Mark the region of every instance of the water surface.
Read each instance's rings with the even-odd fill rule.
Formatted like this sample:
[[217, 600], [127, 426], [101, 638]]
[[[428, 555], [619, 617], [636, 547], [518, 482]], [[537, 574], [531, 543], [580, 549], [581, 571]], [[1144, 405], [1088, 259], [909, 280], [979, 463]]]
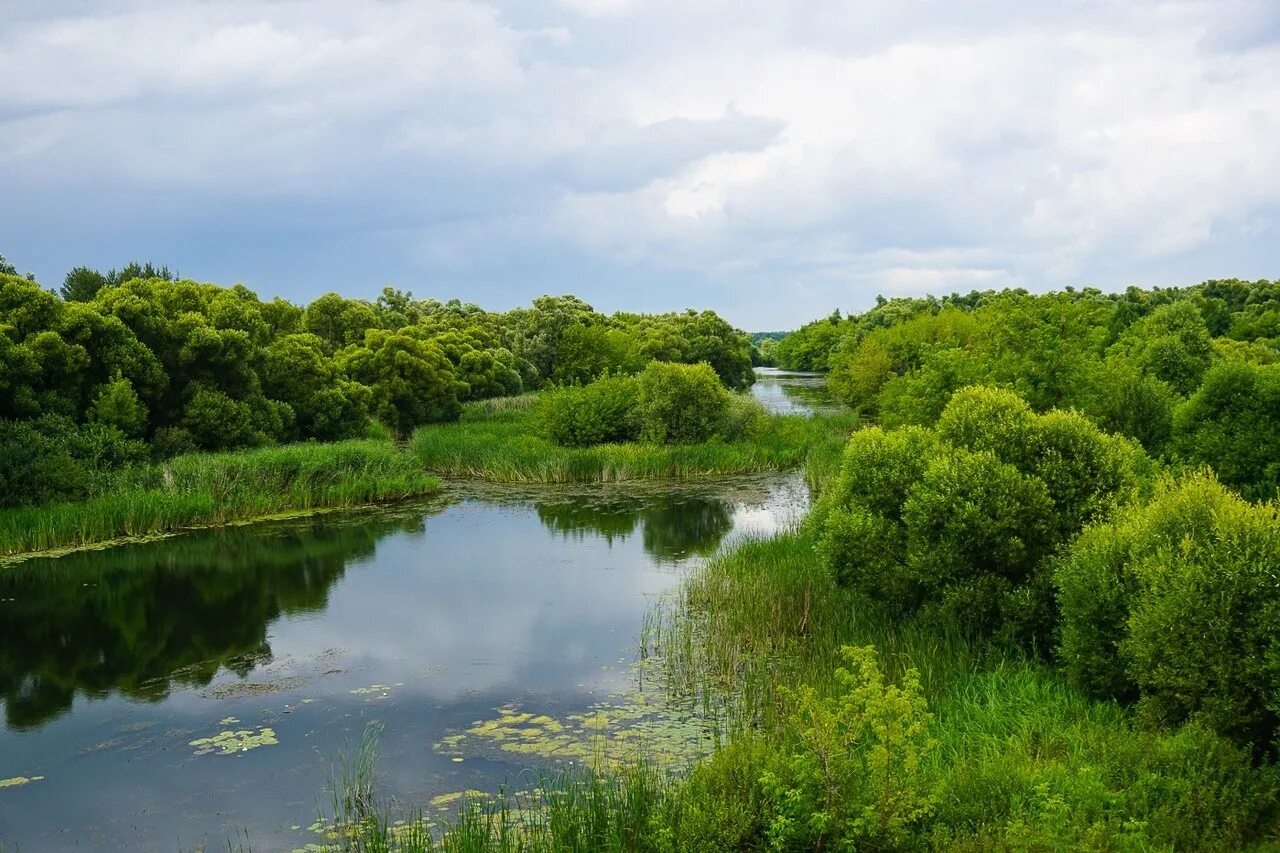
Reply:
[[228, 838], [250, 841], [254, 850], [294, 849], [322, 839], [313, 830], [328, 766], [374, 720], [383, 726], [380, 786], [403, 802], [418, 803], [465, 789], [493, 790], [526, 768], [548, 766], [554, 759], [456, 745], [457, 734], [510, 708], [568, 719], [633, 686], [636, 649], [646, 607], [707, 555], [735, 536], [770, 533], [802, 512], [808, 495], [797, 476], [730, 479], [718, 484], [523, 490], [464, 488], [455, 500], [220, 530], [24, 563], [0, 571], [0, 781], [0, 843], [6, 850], [225, 849]]
[[837, 412], [842, 408], [830, 395], [825, 374], [784, 371], [778, 368], [756, 367], [755, 372], [756, 380], [750, 392], [771, 411], [780, 414], [812, 414], [816, 412]]

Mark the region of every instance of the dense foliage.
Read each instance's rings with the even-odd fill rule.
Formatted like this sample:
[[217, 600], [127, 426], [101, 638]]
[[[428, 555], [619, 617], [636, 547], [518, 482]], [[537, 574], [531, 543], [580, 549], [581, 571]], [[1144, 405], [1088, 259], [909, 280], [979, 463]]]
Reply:
[[1062, 604], [1062, 658], [1073, 681], [1093, 695], [1108, 698], [1137, 699], [1154, 720], [1164, 722], [1199, 721], [1246, 744], [1267, 747], [1275, 740], [1280, 714], [1280, 590], [1276, 573], [1280, 563], [1280, 521], [1275, 504], [1250, 504], [1229, 493], [1211, 475], [1198, 474], [1178, 483], [1166, 483], [1151, 504], [1132, 508], [1113, 523], [1091, 528], [1075, 543], [1056, 571]]
[[705, 363], [690, 365], [653, 361], [636, 376], [605, 377], [584, 386], [563, 387], [545, 393], [537, 408], [543, 434], [559, 445], [581, 447], [611, 442], [638, 441], [658, 444], [703, 442], [716, 436], [727, 441], [744, 437], [765, 414], [756, 401], [727, 392], [714, 370]]
[[541, 297], [530, 307], [499, 314], [455, 301], [418, 300], [388, 287], [376, 301], [348, 299], [329, 292], [303, 307], [278, 299], [266, 302], [241, 285], [229, 288], [182, 279], [148, 262], [101, 274], [85, 267], [70, 271], [57, 295], [5, 268], [0, 280], [0, 483], [7, 485], [0, 506], [82, 497], [91, 478], [118, 464], [198, 450], [223, 450], [311, 439], [328, 441], [366, 435], [374, 422], [404, 436], [420, 425], [457, 419], [463, 403], [562, 384], [588, 383], [603, 375], [634, 375], [655, 360], [708, 365], [725, 388], [742, 389], [753, 381], [750, 340], [712, 312], [603, 316], [575, 297]]
[[956, 390], [977, 383], [1015, 390], [1038, 413], [1054, 408], [1079, 410], [1105, 430], [1136, 438], [1150, 454], [1214, 467], [1223, 481], [1251, 497], [1274, 496], [1279, 483], [1277, 431], [1270, 427], [1279, 412], [1280, 282], [1224, 280], [1183, 288], [1130, 289], [1118, 295], [1089, 289], [1034, 295], [1022, 290], [975, 292], [964, 296], [882, 299], [869, 311], [843, 318], [837, 313], [809, 324], [781, 340], [776, 350], [778, 364], [784, 368], [829, 370], [831, 389], [841, 400], [884, 426], [933, 425]]
[[887, 432], [877, 426], [855, 433], [845, 449], [841, 470], [825, 494], [814, 519], [821, 529], [821, 554], [837, 579], [896, 617], [926, 608], [936, 620], [979, 634], [1001, 633], [1033, 645], [1052, 634], [1053, 596], [1047, 559], [1089, 523], [1107, 516], [1136, 490], [1143, 456], [1129, 441], [1105, 434], [1081, 415], [1056, 411], [1038, 416], [1013, 392], [975, 386], [954, 395], [934, 429], [911, 427]]

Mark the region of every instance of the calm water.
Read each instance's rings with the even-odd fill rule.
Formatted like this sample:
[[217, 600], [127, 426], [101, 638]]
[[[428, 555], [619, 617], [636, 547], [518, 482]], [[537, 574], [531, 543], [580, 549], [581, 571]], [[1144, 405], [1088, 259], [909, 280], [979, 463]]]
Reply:
[[[525, 768], [547, 765], [543, 759], [440, 743], [508, 706], [566, 720], [629, 686], [646, 606], [728, 538], [771, 532], [795, 519], [808, 500], [798, 477], [728, 480], [717, 485], [663, 485], [661, 491], [598, 487], [589, 491], [474, 492], [453, 502], [237, 528], [23, 563], [0, 572], [0, 781], [0, 845], [9, 850], [220, 848], [247, 837], [255, 850], [289, 849], [324, 840], [307, 828], [316, 818], [330, 762], [374, 720], [384, 725], [380, 782], [387, 792], [411, 804], [465, 789], [492, 790]], [[201, 739], [238, 730], [240, 740], [200, 744]]]
[[772, 368], [755, 368], [756, 380], [751, 389], [752, 394], [771, 411], [781, 414], [805, 414], [836, 411], [841, 408], [829, 394], [825, 374], [793, 372]]

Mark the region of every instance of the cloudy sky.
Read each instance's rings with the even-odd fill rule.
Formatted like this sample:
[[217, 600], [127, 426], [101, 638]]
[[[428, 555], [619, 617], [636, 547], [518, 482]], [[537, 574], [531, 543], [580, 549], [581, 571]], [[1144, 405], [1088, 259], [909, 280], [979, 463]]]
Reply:
[[864, 309], [877, 295], [940, 293], [988, 287], [1191, 283], [1208, 277], [1280, 277], [1280, 3], [1275, 0], [972, 0], [455, 0], [0, 0], [0, 253], [52, 286], [75, 264], [107, 268], [135, 258], [165, 262], [185, 275], [305, 301], [327, 290], [372, 297], [386, 284], [505, 309], [545, 292], [574, 292], [605, 311], [713, 307], [746, 329], [786, 328], [830, 311]]

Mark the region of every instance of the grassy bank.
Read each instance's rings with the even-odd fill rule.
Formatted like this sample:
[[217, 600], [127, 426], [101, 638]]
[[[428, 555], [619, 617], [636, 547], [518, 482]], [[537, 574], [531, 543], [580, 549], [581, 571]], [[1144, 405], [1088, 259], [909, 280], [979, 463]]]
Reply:
[[161, 534], [186, 528], [217, 525], [318, 509], [351, 507], [433, 493], [440, 482], [424, 472], [414, 457], [389, 442], [359, 440], [326, 444], [299, 444], [235, 452], [190, 454], [163, 463], [126, 469], [105, 478], [91, 497], [80, 502], [0, 510], [0, 556], [78, 547], [122, 538]]
[[959, 637], [867, 618], [814, 565], [812, 535], [802, 531], [741, 547], [712, 562], [686, 589], [687, 596], [648, 640], [668, 660], [673, 689], [734, 689], [745, 699], [738, 725], [725, 747], [682, 779], [643, 765], [608, 776], [581, 770], [541, 781], [536, 795], [472, 802], [442, 828], [374, 802], [372, 784], [340, 787], [365, 792], [360, 809], [334, 810], [346, 828], [340, 849], [418, 851], [661, 851], [755, 849], [994, 850], [1274, 850], [1280, 837], [1277, 769], [1200, 727], [1155, 727], [1119, 705], [1085, 699], [1046, 664], [989, 648], [980, 652]]
[[738, 441], [664, 445], [628, 442], [580, 448], [561, 447], [538, 435], [529, 396], [468, 406], [458, 423], [423, 427], [412, 436], [411, 450], [428, 470], [447, 476], [479, 478], [497, 482], [547, 483], [604, 482], [653, 478], [687, 478], [788, 469], [804, 465], [811, 454], [835, 457], [857, 422], [853, 415], [793, 416], [769, 416], [758, 433]]

